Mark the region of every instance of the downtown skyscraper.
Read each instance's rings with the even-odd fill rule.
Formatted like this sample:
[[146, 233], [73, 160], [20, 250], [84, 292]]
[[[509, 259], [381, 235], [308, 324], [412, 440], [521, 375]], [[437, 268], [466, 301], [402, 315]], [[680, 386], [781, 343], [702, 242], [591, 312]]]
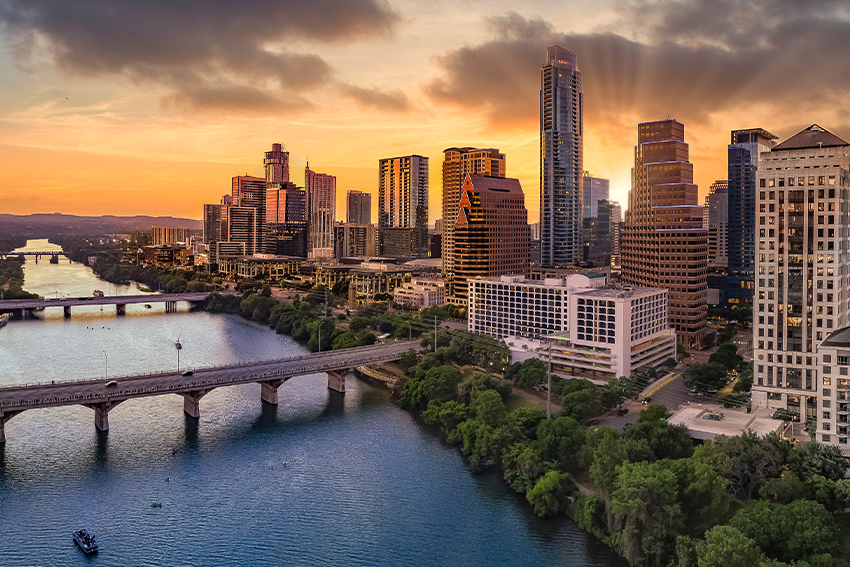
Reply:
[[689, 149], [684, 137], [684, 124], [669, 119], [638, 124], [638, 143], [635, 149], [635, 163], [632, 173], [632, 182], [621, 245], [622, 282], [634, 285], [669, 289], [668, 323], [675, 329], [680, 344], [698, 345], [706, 337], [708, 235], [703, 225], [703, 207], [698, 204], [698, 188], [693, 182], [693, 167], [689, 160]]
[[305, 185], [307, 200], [308, 243], [308, 257], [313, 258], [320, 257], [333, 258], [333, 230], [335, 215], [336, 193], [336, 177], [310, 170], [309, 162], [305, 168]]
[[540, 249], [540, 258], [543, 268], [578, 264], [582, 257], [582, 208], [583, 142], [583, 108], [581, 74], [577, 68], [576, 54], [556, 45], [548, 48], [546, 62], [541, 71], [540, 110], [540, 222], [541, 226]]
[[470, 174], [501, 178], [505, 178], [506, 166], [505, 155], [495, 148], [452, 147], [445, 150], [442, 171], [442, 219], [443, 223], [442, 236], [442, 267], [443, 277], [446, 282], [449, 301], [454, 300], [455, 252], [456, 248], [454, 232], [459, 212], [462, 189], [467, 175]]
[[[378, 217], [381, 246], [381, 254], [396, 257], [408, 257], [422, 253], [428, 249], [428, 180], [429, 158], [419, 155], [379, 159]], [[401, 241], [405, 246], [398, 246]]]
[[356, 224], [360, 225], [371, 224], [371, 205], [372, 197], [370, 193], [353, 190], [348, 190], [346, 197], [346, 222], [352, 224]]
[[[850, 285], [846, 275], [850, 257], [848, 250], [848, 200], [850, 190], [850, 143], [817, 125], [812, 125], [762, 154], [756, 177], [756, 228], [754, 323], [754, 381], [752, 389], [752, 406], [786, 410], [801, 421], [814, 418], [818, 423], [818, 441], [832, 442], [840, 426], [844, 428], [843, 444], [847, 444], [848, 400], [850, 389], [848, 385], [847, 327], [850, 322]], [[826, 347], [832, 347], [833, 353], [825, 352]]]

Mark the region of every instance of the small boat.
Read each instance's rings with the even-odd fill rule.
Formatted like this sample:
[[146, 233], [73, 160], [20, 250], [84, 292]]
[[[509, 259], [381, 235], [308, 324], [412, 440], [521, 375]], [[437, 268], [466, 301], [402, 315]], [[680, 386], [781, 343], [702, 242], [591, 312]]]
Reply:
[[95, 535], [82, 528], [81, 530], [77, 531], [72, 534], [74, 540], [79, 546], [84, 553], [88, 554], [97, 553], [99, 549], [95, 539]]
[[0, 328], [2, 328], [8, 324], [8, 320], [5, 318], [0, 318]]
[[152, 306], [149, 304], [144, 304], [144, 307], [147, 309], [151, 309]]
[[161, 508], [162, 507], [162, 503], [151, 503], [150, 506], [153, 507]]

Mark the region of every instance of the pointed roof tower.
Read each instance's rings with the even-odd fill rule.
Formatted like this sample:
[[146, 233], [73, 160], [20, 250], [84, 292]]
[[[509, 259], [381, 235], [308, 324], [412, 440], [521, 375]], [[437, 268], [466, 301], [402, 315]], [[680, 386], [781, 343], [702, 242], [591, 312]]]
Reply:
[[816, 124], [812, 124], [811, 126], [801, 131], [783, 142], [772, 148], [772, 152], [785, 150], [808, 149], [831, 147], [850, 146], [850, 143], [842, 139]]

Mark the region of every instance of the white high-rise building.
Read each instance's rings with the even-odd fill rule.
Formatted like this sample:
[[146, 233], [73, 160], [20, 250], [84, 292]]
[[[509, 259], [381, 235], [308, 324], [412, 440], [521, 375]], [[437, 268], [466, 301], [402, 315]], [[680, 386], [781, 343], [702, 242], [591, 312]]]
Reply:
[[756, 224], [757, 236], [754, 312], [754, 382], [752, 390], [752, 406], [786, 410], [801, 421], [818, 418], [818, 437], [829, 442], [833, 431], [835, 395], [834, 381], [838, 370], [833, 364], [818, 360], [818, 347], [831, 333], [850, 325], [850, 295], [848, 238], [850, 190], [850, 144], [819, 126], [812, 125], [761, 155], [757, 178]]
[[414, 255], [425, 251], [428, 246], [428, 181], [429, 161], [427, 157], [416, 155], [379, 159], [378, 218], [379, 229], [412, 229], [411, 251]]

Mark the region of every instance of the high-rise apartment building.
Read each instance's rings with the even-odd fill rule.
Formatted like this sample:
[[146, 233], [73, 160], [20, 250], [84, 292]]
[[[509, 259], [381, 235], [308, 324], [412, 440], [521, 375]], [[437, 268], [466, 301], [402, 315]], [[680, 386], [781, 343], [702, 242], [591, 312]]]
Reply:
[[228, 235], [227, 242], [234, 243], [241, 243], [245, 245], [245, 254], [250, 256], [266, 252], [262, 247], [258, 248], [257, 235], [265, 232], [261, 230], [259, 217], [257, 208], [253, 207], [246, 207], [232, 206], [228, 208]]
[[540, 178], [540, 218], [541, 228], [540, 257], [543, 268], [577, 264], [582, 258], [582, 207], [583, 141], [583, 108], [581, 74], [577, 68], [576, 54], [555, 44], [547, 49], [547, 62], [541, 70], [540, 113], [540, 155], [541, 159]]
[[585, 249], [584, 260], [591, 263], [598, 268], [612, 265], [612, 260], [619, 255], [620, 207], [618, 203], [605, 199], [597, 200], [597, 208], [595, 216], [583, 219], [584, 229], [584, 245]]
[[622, 282], [634, 285], [669, 289], [669, 325], [675, 329], [680, 343], [699, 344], [709, 332], [706, 326], [707, 294], [707, 261], [708, 251], [707, 232], [702, 225], [703, 207], [698, 204], [698, 188], [693, 182], [693, 166], [688, 160], [688, 145], [684, 140], [684, 124], [671, 119], [638, 124], [638, 144], [635, 149], [635, 165], [632, 171], [632, 185], [621, 243]]
[[245, 242], [247, 246], [247, 254], [251, 255], [264, 253], [265, 249], [266, 211], [266, 179], [249, 176], [237, 176], [232, 178], [232, 207], [245, 208], [252, 208], [256, 210], [256, 222], [252, 223], [256, 227], [256, 231], [245, 237], [248, 240], [234, 240], [240, 242]]
[[832, 415], [846, 419], [847, 388], [842, 392], [841, 381], [847, 372], [839, 360], [818, 359], [818, 347], [832, 333], [850, 324], [850, 284], [846, 275], [850, 257], [847, 245], [850, 197], [850, 144], [819, 126], [812, 125], [762, 154], [756, 177], [756, 213], [757, 221], [756, 282], [754, 304], [754, 378], [752, 401], [753, 406], [785, 409], [801, 420], [818, 419], [818, 438], [832, 435]]
[[265, 152], [264, 163], [267, 184], [283, 184], [289, 182], [289, 153], [283, 149], [281, 143], [274, 143], [271, 151]]
[[443, 277], [446, 282], [448, 296], [453, 297], [453, 287], [455, 251], [454, 228], [458, 215], [461, 192], [467, 174], [504, 178], [506, 169], [505, 155], [494, 148], [453, 147], [445, 150], [442, 173], [442, 217], [443, 221], [442, 234], [442, 257]]
[[710, 187], [709, 193], [706, 197], [704, 206], [708, 213], [708, 266], [714, 268], [726, 268], [728, 264], [728, 249], [727, 245], [728, 225], [728, 180], [716, 180]]
[[530, 233], [527, 221], [527, 211], [524, 204], [524, 196], [519, 180], [510, 178], [501, 178], [467, 174], [461, 193], [457, 218], [454, 227], [455, 248], [454, 271], [454, 297], [462, 301], [467, 299], [468, 281], [480, 276], [487, 277], [508, 274], [527, 274], [529, 269], [529, 254]]
[[371, 194], [364, 192], [351, 190], [347, 192], [347, 207], [346, 222], [352, 224], [364, 225], [371, 224]]
[[429, 159], [420, 155], [379, 159], [378, 217], [379, 230], [387, 228], [392, 229], [412, 229], [411, 252], [415, 254], [427, 253], [428, 243], [428, 179]]
[[282, 183], [269, 183], [271, 188], [267, 190], [267, 227], [266, 250], [267, 254], [307, 257], [307, 236], [306, 193], [304, 189], [296, 186], [292, 181]]
[[189, 244], [190, 228], [185, 228], [163, 227], [151, 226], [151, 245], [160, 245], [181, 242], [179, 243]]
[[582, 178], [582, 218], [594, 218], [598, 216], [598, 201], [605, 199], [609, 199], [609, 192], [610, 180], [593, 177], [590, 172], [585, 171]]
[[221, 204], [203, 204], [204, 213], [203, 228], [203, 244], [212, 244], [216, 242], [227, 240], [228, 212], [228, 206]]
[[756, 175], [760, 165], [760, 156], [776, 145], [776, 136], [761, 128], [737, 130], [731, 131], [731, 143], [728, 147], [728, 206], [727, 242], [728, 258], [727, 275], [724, 279], [724, 298], [736, 302], [752, 301], [755, 285], [755, 254], [757, 238], [756, 209]]
[[333, 225], [335, 217], [336, 189], [336, 177], [311, 171], [308, 164], [305, 170], [305, 185], [307, 200], [308, 243], [308, 257], [333, 257]]

